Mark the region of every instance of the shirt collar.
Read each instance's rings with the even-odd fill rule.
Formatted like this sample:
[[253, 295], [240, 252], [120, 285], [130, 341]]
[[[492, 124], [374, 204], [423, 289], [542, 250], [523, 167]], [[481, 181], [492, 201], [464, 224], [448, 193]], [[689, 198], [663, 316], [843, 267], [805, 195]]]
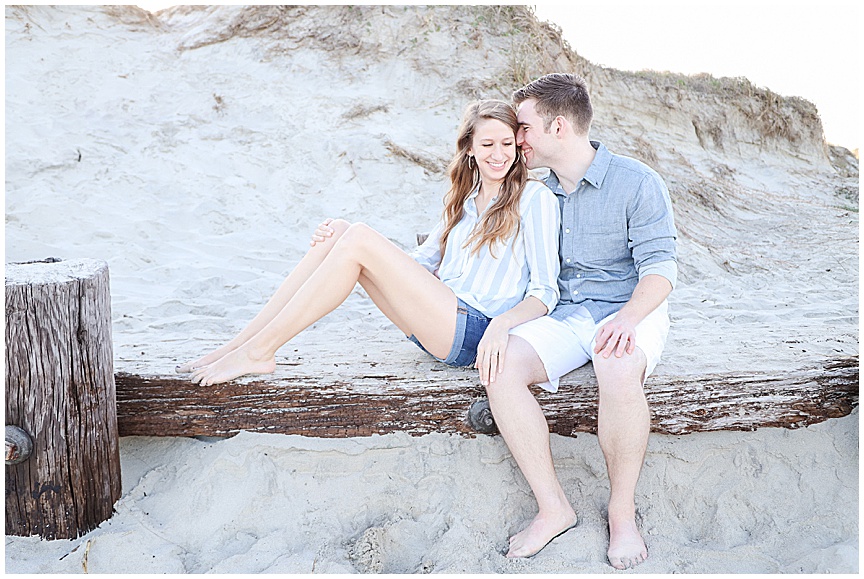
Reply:
[[584, 178], [587, 181], [597, 188], [601, 188], [612, 160], [612, 154], [600, 141], [590, 141], [591, 145], [596, 149], [595, 157], [592, 163], [589, 167]]
[[[600, 141], [590, 141], [591, 145], [596, 149], [595, 157], [585, 174], [582, 180], [586, 181], [596, 188], [601, 188], [606, 175], [612, 160], [612, 154]], [[557, 176], [551, 169], [546, 181], [547, 186], [554, 192], [558, 192], [559, 189], [564, 193]]]
[[467, 196], [463, 204], [463, 208], [468, 211], [471, 215], [478, 216], [478, 213], [475, 199], [478, 196], [481, 183], [478, 183], [474, 188], [472, 192]]
[[482, 184], [478, 182], [475, 186], [472, 192], [470, 193], [466, 199], [466, 203], [468, 199], [474, 199], [479, 194], [479, 190], [481, 185]]

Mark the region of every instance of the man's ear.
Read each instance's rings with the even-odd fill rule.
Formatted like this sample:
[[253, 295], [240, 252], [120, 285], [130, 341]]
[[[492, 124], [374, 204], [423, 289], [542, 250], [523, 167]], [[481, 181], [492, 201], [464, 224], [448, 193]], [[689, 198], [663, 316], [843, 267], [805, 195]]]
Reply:
[[552, 125], [555, 135], [559, 137], [563, 137], [569, 124], [568, 120], [564, 116], [559, 115], [553, 120]]

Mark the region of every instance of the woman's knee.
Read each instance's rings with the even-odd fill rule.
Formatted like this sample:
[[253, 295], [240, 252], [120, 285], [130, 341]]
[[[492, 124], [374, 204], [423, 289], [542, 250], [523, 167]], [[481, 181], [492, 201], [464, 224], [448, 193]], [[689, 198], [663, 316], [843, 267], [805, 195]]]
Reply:
[[335, 219], [330, 222], [329, 226], [333, 229], [334, 233], [332, 237], [334, 241], [342, 237], [345, 233], [353, 224], [343, 219]]
[[321, 241], [313, 242], [313, 248], [309, 251], [319, 253], [323, 257], [330, 253], [351, 226], [351, 223], [342, 219], [336, 219], [329, 222], [328, 227], [332, 228], [333, 233], [328, 237], [324, 237]]
[[354, 237], [364, 237], [375, 231], [371, 227], [366, 224], [362, 222], [357, 222], [351, 223], [345, 222], [348, 226], [346, 229], [345, 233], [350, 235]]
[[350, 249], [359, 249], [368, 245], [373, 238], [380, 235], [374, 229], [362, 222], [357, 222], [349, 224], [344, 222], [347, 226], [341, 235], [339, 240], [343, 250]]

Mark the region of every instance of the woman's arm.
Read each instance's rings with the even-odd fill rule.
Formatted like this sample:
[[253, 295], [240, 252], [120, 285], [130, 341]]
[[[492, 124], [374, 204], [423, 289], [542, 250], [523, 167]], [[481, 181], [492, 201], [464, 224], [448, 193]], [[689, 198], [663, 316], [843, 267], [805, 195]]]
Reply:
[[526, 186], [526, 195], [531, 187], [531, 195], [522, 219], [522, 234], [525, 245], [525, 258], [529, 271], [529, 281], [526, 291], [526, 296], [533, 296], [545, 304], [550, 312], [556, 307], [560, 294], [558, 283], [560, 268], [559, 242], [561, 225], [560, 211], [558, 201], [554, 194], [542, 183], [531, 181]]
[[492, 319], [478, 345], [475, 367], [479, 370], [481, 383], [485, 386], [495, 381], [495, 375], [503, 371], [504, 365], [504, 358], [509, 338], [510, 329], [528, 321], [541, 317], [547, 313], [547, 306], [538, 299], [532, 296], [526, 296], [522, 301], [512, 308]]
[[435, 274], [440, 265], [443, 258], [440, 251], [440, 239], [443, 228], [443, 221], [439, 221], [430, 233], [424, 243], [412, 251], [408, 252], [411, 257], [431, 273]]
[[530, 275], [525, 297], [516, 306], [492, 319], [478, 346], [478, 353], [475, 367], [479, 369], [481, 382], [484, 386], [494, 381], [496, 374], [502, 372], [504, 367], [504, 355], [509, 337], [509, 330], [518, 325], [545, 315], [554, 309], [560, 296], [557, 281], [560, 270], [558, 246], [560, 225], [560, 213], [557, 200], [552, 192], [542, 184], [529, 182], [523, 195], [530, 195], [525, 205], [520, 234], [524, 240], [526, 261]]

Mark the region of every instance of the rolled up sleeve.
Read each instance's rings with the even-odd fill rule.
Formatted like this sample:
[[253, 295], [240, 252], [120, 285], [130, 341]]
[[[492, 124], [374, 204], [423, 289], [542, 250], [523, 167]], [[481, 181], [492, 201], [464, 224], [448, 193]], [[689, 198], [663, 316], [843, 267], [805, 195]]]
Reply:
[[628, 218], [629, 244], [640, 281], [646, 275], [653, 274], [660, 275], [668, 279], [674, 288], [677, 282], [677, 263], [676, 246], [677, 234], [668, 190], [660, 177], [652, 172], [644, 177], [637, 192], [628, 208]]
[[409, 254], [413, 259], [430, 272], [434, 274], [440, 265], [442, 257], [440, 249], [440, 239], [443, 228], [443, 221], [439, 221], [422, 244]]
[[560, 296], [557, 279], [560, 271], [559, 248], [560, 213], [558, 203], [553, 193], [546, 186], [538, 186], [537, 193], [533, 196], [529, 207], [523, 218], [522, 223], [526, 252], [526, 259], [529, 270], [529, 280], [525, 296], [533, 296], [547, 306], [547, 313], [555, 309]]
[[678, 271], [677, 262], [673, 260], [655, 263], [645, 266], [639, 270], [639, 278], [640, 280], [647, 275], [652, 274], [661, 276], [670, 281], [673, 289], [676, 287], [677, 281], [677, 275]]

